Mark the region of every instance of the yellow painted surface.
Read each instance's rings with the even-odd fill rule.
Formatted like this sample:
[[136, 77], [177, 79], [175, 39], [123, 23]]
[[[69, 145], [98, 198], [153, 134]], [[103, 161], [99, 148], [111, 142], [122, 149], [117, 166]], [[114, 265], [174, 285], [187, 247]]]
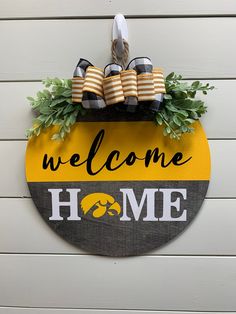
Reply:
[[[204, 131], [199, 122], [195, 123], [195, 134], [185, 134], [180, 141], [172, 140], [162, 135], [162, 128], [156, 126], [153, 122], [142, 121], [140, 122], [80, 122], [75, 124], [71, 132], [64, 141], [53, 141], [50, 139], [52, 135], [56, 130], [52, 128], [42, 133], [39, 137], [35, 137], [29, 141], [26, 153], [26, 176], [28, 182], [93, 181], [97, 181], [164, 180], [209, 180], [210, 176], [210, 156], [208, 143]], [[59, 155], [63, 162], [70, 160], [72, 154], [80, 154], [80, 162], [85, 161], [88, 157], [88, 153], [95, 137], [101, 129], [104, 129], [105, 133], [102, 143], [95, 156], [92, 163], [92, 167], [95, 171], [101, 168], [106, 161], [109, 154], [114, 150], [120, 150], [119, 160], [114, 159], [111, 164], [113, 168], [119, 164], [127, 157], [130, 152], [134, 152], [140, 158], [144, 158], [148, 149], [152, 149], [159, 148], [159, 154], [163, 152], [165, 155], [165, 164], [169, 161], [175, 153], [180, 152], [184, 155], [181, 162], [193, 157], [184, 165], [178, 166], [171, 164], [165, 168], [161, 167], [160, 160], [156, 163], [150, 162], [149, 166], [145, 167], [144, 160], [138, 160], [131, 166], [124, 164], [118, 169], [114, 171], [109, 171], [105, 167], [97, 174], [92, 176], [87, 173], [86, 166], [86, 162], [82, 165], [78, 167], [71, 166], [69, 162], [61, 165], [57, 171], [51, 171], [48, 166], [46, 170], [42, 168], [42, 163], [44, 155], [52, 156], [57, 163]]]

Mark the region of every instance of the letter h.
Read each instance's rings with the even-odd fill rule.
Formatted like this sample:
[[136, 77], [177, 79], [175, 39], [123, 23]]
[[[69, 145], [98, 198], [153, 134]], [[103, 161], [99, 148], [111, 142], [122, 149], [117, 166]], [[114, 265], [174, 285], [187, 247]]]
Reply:
[[70, 201], [66, 202], [64, 202], [60, 201], [60, 193], [64, 190], [62, 189], [48, 189], [52, 196], [52, 216], [48, 218], [51, 221], [61, 221], [64, 219], [63, 218], [60, 214], [60, 207], [63, 206], [68, 206], [70, 209], [70, 216], [66, 219], [72, 221], [76, 220], [78, 221], [82, 219], [78, 216], [78, 193], [82, 190], [78, 189], [66, 189], [67, 193], [68, 191], [70, 195]]

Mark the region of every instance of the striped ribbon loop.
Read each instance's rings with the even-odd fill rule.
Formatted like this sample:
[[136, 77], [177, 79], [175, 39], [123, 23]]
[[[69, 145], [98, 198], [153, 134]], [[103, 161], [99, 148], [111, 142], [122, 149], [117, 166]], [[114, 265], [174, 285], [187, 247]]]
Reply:
[[103, 97], [103, 82], [104, 74], [102, 69], [93, 66], [89, 66], [87, 69], [85, 76], [84, 84], [83, 87], [82, 92], [91, 92], [101, 97]]
[[131, 70], [126, 70], [121, 72], [121, 81], [124, 94], [124, 97], [130, 97], [128, 96], [138, 97], [137, 84], [137, 74], [135, 70], [129, 69]]
[[106, 105], [110, 105], [115, 104], [120, 102], [124, 102], [124, 95], [122, 87], [121, 78], [120, 74], [118, 75], [112, 76], [104, 78], [103, 81], [104, 94], [105, 98]]
[[150, 101], [155, 100], [155, 90], [154, 85], [153, 74], [151, 73], [142, 73], [137, 76], [137, 83], [138, 97], [138, 101]]
[[82, 101], [82, 91], [84, 83], [84, 78], [80, 77], [76, 77], [72, 78], [72, 102], [75, 103], [81, 103]]
[[162, 69], [158, 68], [154, 68], [153, 71], [153, 77], [155, 92], [155, 94], [166, 93], [164, 78], [163, 72]]

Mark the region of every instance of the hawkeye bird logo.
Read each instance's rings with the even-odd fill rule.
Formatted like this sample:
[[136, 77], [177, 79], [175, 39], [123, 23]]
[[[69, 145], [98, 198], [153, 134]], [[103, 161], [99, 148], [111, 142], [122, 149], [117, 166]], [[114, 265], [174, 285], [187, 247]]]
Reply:
[[98, 218], [103, 216], [106, 214], [110, 215], [108, 216], [112, 216], [119, 215], [121, 212], [121, 208], [118, 202], [116, 202], [114, 198], [111, 195], [103, 193], [93, 193], [84, 197], [81, 202], [81, 208], [84, 214], [87, 214], [91, 209], [93, 217]]

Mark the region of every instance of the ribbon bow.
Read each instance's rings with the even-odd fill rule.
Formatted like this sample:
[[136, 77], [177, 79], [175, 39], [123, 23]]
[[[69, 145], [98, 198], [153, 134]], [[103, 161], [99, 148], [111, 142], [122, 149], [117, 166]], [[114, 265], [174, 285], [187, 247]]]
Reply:
[[147, 108], [152, 111], [158, 111], [163, 100], [163, 94], [166, 92], [165, 87], [163, 73], [160, 68], [154, 68], [150, 59], [146, 57], [141, 58], [136, 58], [131, 61], [125, 70], [118, 64], [113, 63], [106, 66], [104, 70], [93, 66], [90, 62], [84, 59], [80, 59], [74, 72], [74, 76], [72, 80], [72, 99], [73, 103], [82, 103], [82, 106], [87, 109], [100, 109], [110, 105], [114, 105], [131, 112], [136, 111], [139, 107], [143, 108]]

